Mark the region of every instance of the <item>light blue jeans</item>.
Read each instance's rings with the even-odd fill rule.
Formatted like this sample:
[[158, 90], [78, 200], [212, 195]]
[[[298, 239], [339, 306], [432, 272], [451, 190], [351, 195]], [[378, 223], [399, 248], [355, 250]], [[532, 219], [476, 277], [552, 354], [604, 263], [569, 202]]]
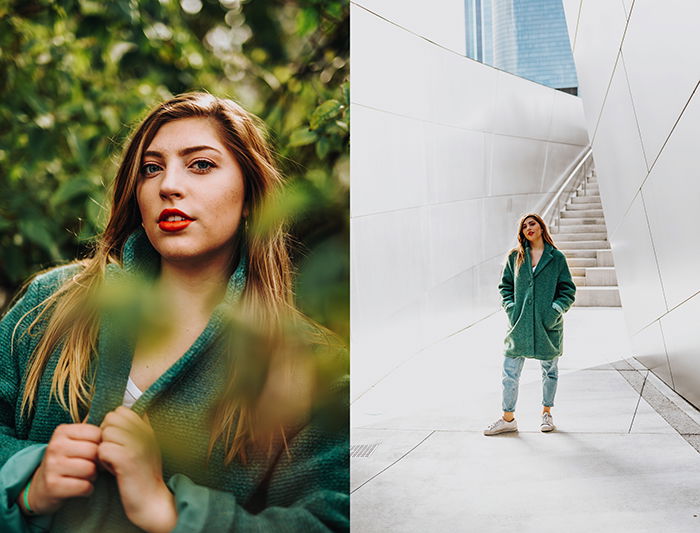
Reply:
[[[503, 398], [502, 407], [504, 412], [514, 412], [517, 401], [519, 380], [526, 357], [506, 357], [504, 359], [502, 378], [503, 390]], [[541, 360], [542, 377], [543, 387], [543, 406], [552, 407], [557, 388], [558, 376], [558, 357], [548, 361]]]

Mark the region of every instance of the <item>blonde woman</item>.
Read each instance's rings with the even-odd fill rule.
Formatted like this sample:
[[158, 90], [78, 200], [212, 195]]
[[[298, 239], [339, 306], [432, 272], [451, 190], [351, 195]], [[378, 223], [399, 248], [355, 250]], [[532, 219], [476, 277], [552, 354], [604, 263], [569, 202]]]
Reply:
[[494, 435], [518, 430], [514, 414], [517, 400], [520, 375], [526, 358], [532, 358], [541, 361], [543, 392], [542, 432], [554, 431], [555, 427], [551, 413], [558, 383], [558, 359], [563, 353], [563, 315], [573, 305], [576, 291], [564, 254], [556, 248], [543, 219], [538, 214], [528, 214], [521, 218], [518, 228], [518, 246], [509, 253], [499, 286], [503, 306], [509, 319], [510, 328], [505, 339], [505, 349], [502, 378], [503, 394], [502, 402], [503, 416], [484, 430], [484, 435]]
[[[281, 223], [260, 231], [252, 230], [262, 205], [274, 199], [283, 184], [258, 120], [233, 102], [204, 93], [185, 93], [154, 108], [136, 129], [126, 147], [113, 187], [111, 215], [91, 257], [38, 274], [0, 323], [0, 518], [4, 531], [105, 532], [322, 531], [348, 530], [348, 428], [343, 420], [347, 381], [327, 370], [345, 366], [327, 362], [309, 368], [323, 368], [325, 372], [294, 373], [283, 355], [288, 349], [279, 340], [290, 323], [298, 323], [318, 339], [324, 333], [299, 314], [293, 303], [291, 268]], [[307, 406], [304, 415], [271, 421], [260, 414], [284, 410], [294, 389], [310, 390], [334, 409]], [[243, 310], [265, 329], [254, 347], [226, 327]], [[141, 294], [123, 296], [138, 279], [146, 280]], [[145, 309], [157, 301], [155, 317]], [[334, 416], [342, 419], [335, 427], [327, 421]]]

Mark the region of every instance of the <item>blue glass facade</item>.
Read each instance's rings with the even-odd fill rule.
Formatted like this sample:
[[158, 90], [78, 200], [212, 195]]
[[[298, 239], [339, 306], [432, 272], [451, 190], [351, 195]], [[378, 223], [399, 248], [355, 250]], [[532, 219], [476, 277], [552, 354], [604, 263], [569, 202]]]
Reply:
[[563, 8], [561, 0], [466, 0], [467, 56], [511, 73], [557, 89], [572, 89], [578, 86]]

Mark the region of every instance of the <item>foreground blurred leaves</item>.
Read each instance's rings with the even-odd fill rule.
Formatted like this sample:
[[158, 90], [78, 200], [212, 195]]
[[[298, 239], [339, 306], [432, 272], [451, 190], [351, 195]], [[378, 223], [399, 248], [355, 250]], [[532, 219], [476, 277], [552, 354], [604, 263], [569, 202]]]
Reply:
[[232, 97], [265, 120], [284, 171], [292, 184], [291, 205], [281, 211], [292, 218], [291, 231], [297, 244], [293, 255], [299, 272], [298, 298], [303, 310], [344, 337], [348, 337], [349, 294], [348, 189], [349, 184], [348, 133], [348, 3], [344, 1], [314, 0], [249, 2], [241, 0], [44, 1], [0, 1], [0, 286], [12, 293], [24, 279], [38, 268], [86, 254], [90, 242], [105, 222], [105, 192], [115, 172], [119, 152], [129, 130], [153, 104], [183, 91], [205, 89], [217, 95]]

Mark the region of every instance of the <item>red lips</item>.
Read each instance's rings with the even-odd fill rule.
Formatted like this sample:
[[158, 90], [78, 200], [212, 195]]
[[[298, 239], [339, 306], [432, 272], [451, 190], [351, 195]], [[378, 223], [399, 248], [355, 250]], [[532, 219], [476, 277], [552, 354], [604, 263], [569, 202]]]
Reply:
[[[161, 230], [168, 232], [177, 232], [185, 229], [194, 219], [185, 213], [177, 209], [165, 209], [160, 214], [158, 220], [158, 225]], [[171, 220], [167, 220], [172, 217], [178, 217], [177, 219]]]

